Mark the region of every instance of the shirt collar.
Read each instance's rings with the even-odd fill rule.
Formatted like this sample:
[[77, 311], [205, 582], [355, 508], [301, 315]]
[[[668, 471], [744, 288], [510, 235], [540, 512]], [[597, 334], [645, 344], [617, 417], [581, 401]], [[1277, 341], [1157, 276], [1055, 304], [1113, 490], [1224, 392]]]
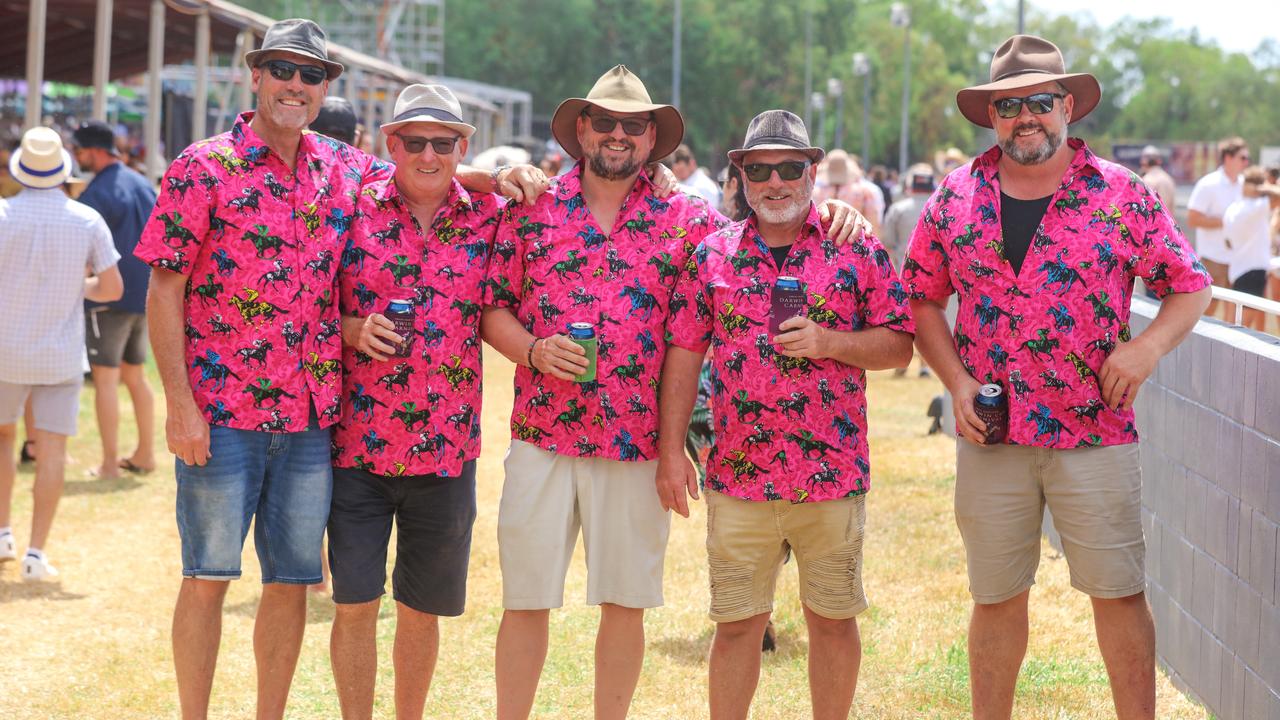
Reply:
[[[270, 147], [251, 127], [251, 122], [255, 115], [255, 111], [245, 111], [238, 116], [230, 132], [234, 148], [237, 153], [247, 158], [264, 157], [268, 154], [274, 154]], [[317, 154], [318, 142], [311, 132], [303, 131], [299, 142], [297, 158], [299, 168], [304, 167], [304, 163]]]
[[[440, 207], [448, 207], [458, 211], [464, 211], [471, 207], [472, 199], [469, 193], [455, 176], [451, 181], [450, 188], [445, 200]], [[394, 180], [394, 173], [386, 178], [378, 181], [373, 184], [374, 197], [380, 201], [395, 201], [402, 204], [402, 197]]]

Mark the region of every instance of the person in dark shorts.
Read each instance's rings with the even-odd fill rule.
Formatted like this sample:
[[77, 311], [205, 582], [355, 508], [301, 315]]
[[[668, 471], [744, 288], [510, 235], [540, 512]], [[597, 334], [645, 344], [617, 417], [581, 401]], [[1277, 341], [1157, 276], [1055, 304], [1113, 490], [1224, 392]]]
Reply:
[[[1271, 216], [1280, 203], [1280, 186], [1268, 183], [1265, 170], [1259, 166], [1250, 166], [1242, 172], [1241, 197], [1228, 206], [1222, 219], [1229, 253], [1228, 276], [1233, 290], [1261, 297], [1266, 295], [1267, 273], [1272, 259], [1271, 228]], [[1260, 331], [1265, 328], [1265, 314], [1259, 310], [1244, 308], [1243, 325]]]
[[[156, 193], [145, 178], [119, 161], [113, 129], [101, 120], [89, 120], [73, 132], [71, 144], [80, 169], [95, 175], [78, 199], [98, 212], [105, 219], [121, 258], [119, 268], [124, 281], [124, 296], [118, 301], [104, 304], [86, 301], [86, 344], [95, 392], [95, 409], [104, 454], [96, 474], [103, 478], [118, 477], [121, 469], [133, 472], [150, 472], [156, 465], [153, 448], [154, 422], [154, 394], [144, 372], [148, 342], [145, 308], [150, 269], [132, 254], [156, 201]], [[133, 403], [138, 443], [132, 453], [122, 459], [118, 453], [119, 406], [117, 387], [123, 382]]]

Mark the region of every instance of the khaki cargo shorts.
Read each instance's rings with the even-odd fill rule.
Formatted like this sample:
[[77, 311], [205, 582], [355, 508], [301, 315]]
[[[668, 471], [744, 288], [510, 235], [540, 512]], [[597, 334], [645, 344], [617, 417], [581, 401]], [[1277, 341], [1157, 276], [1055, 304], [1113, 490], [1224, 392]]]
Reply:
[[826, 501], [794, 504], [786, 500], [750, 501], [707, 490], [707, 545], [711, 591], [710, 618], [716, 622], [734, 622], [772, 611], [776, 580], [790, 550], [795, 554], [799, 571], [801, 601], [811, 610], [826, 619], [852, 619], [868, 607], [862, 584], [862, 550], [865, 527], [865, 495]]
[[1137, 444], [1061, 450], [1013, 445], [981, 446], [958, 440], [955, 503], [956, 520], [965, 545], [971, 594], [978, 604], [994, 604], [1014, 597], [1033, 586], [1040, 557], [1043, 510], [1047, 504], [1061, 539], [1073, 587], [1093, 597], [1105, 599], [1127, 597], [1145, 590], [1145, 544], [1141, 524], [1141, 472]]

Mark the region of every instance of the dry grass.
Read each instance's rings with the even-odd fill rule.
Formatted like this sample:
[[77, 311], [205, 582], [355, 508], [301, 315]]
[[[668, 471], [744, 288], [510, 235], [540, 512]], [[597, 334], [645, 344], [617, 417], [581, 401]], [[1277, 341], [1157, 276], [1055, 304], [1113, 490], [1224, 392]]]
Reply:
[[[83, 434], [73, 444], [67, 489], [49, 550], [64, 574], [59, 584], [31, 586], [20, 583], [13, 562], [0, 569], [0, 719], [176, 717], [176, 695], [168, 643], [169, 623], [181, 572], [170, 469], [110, 482], [83, 479], [98, 457], [88, 389], [81, 413]], [[881, 372], [871, 381], [871, 434], [874, 486], [869, 498], [865, 582], [872, 607], [861, 619], [864, 653], [855, 717], [893, 719], [964, 718], [968, 706], [965, 634], [969, 606], [960, 541], [951, 515], [952, 441], [925, 435], [924, 406], [940, 386], [932, 380], [894, 379]], [[485, 453], [478, 464], [480, 515], [475, 527], [468, 613], [442, 623], [443, 649], [427, 712], [431, 718], [491, 718], [494, 710], [492, 656], [501, 598], [495, 528], [510, 395], [511, 365], [491, 352], [486, 368]], [[666, 572], [667, 606], [647, 616], [648, 655], [631, 716], [664, 720], [706, 717], [705, 673], [711, 626], [706, 618], [707, 586], [703, 540], [705, 515], [699, 503], [691, 519], [674, 521]], [[1113, 717], [1106, 678], [1093, 638], [1088, 600], [1069, 588], [1065, 564], [1045, 545], [1039, 584], [1033, 593], [1031, 646], [1019, 687], [1017, 717], [1044, 719]], [[565, 608], [552, 614], [552, 646], [534, 714], [541, 719], [590, 717], [591, 658], [597, 611], [583, 606], [584, 576], [579, 560], [570, 573]], [[779, 584], [776, 619], [781, 647], [765, 661], [753, 718], [790, 720], [808, 715], [805, 635], [792, 566]], [[229, 590], [212, 712], [216, 718], [248, 718], [253, 710], [252, 619], [258, 593], [256, 560], [250, 545], [245, 552], [246, 577]], [[339, 715], [326, 653], [331, 607], [328, 598], [312, 596], [305, 644], [288, 710], [291, 718], [331, 718]], [[1160, 677], [1157, 717], [1188, 719], [1207, 715]], [[389, 648], [394, 626], [386, 603], [378, 634], [383, 654], [377, 713], [391, 715]], [[25, 540], [29, 519], [31, 470], [21, 471], [14, 505], [17, 536]], [[126, 427], [121, 447], [132, 447]]]

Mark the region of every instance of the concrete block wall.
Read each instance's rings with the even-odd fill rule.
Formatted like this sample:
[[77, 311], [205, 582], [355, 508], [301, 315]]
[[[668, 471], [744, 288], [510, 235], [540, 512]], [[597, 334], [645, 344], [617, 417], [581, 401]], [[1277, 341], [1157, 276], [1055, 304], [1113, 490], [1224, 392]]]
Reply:
[[[1144, 479], [1143, 520], [1147, 543], [1148, 595], [1155, 615], [1158, 658], [1177, 685], [1225, 720], [1280, 720], [1280, 560], [1276, 549], [1280, 539], [1280, 340], [1203, 320], [1181, 346], [1163, 360], [1141, 391], [1136, 405]], [[1142, 298], [1134, 299], [1132, 321], [1135, 335], [1147, 327], [1159, 306]]]

